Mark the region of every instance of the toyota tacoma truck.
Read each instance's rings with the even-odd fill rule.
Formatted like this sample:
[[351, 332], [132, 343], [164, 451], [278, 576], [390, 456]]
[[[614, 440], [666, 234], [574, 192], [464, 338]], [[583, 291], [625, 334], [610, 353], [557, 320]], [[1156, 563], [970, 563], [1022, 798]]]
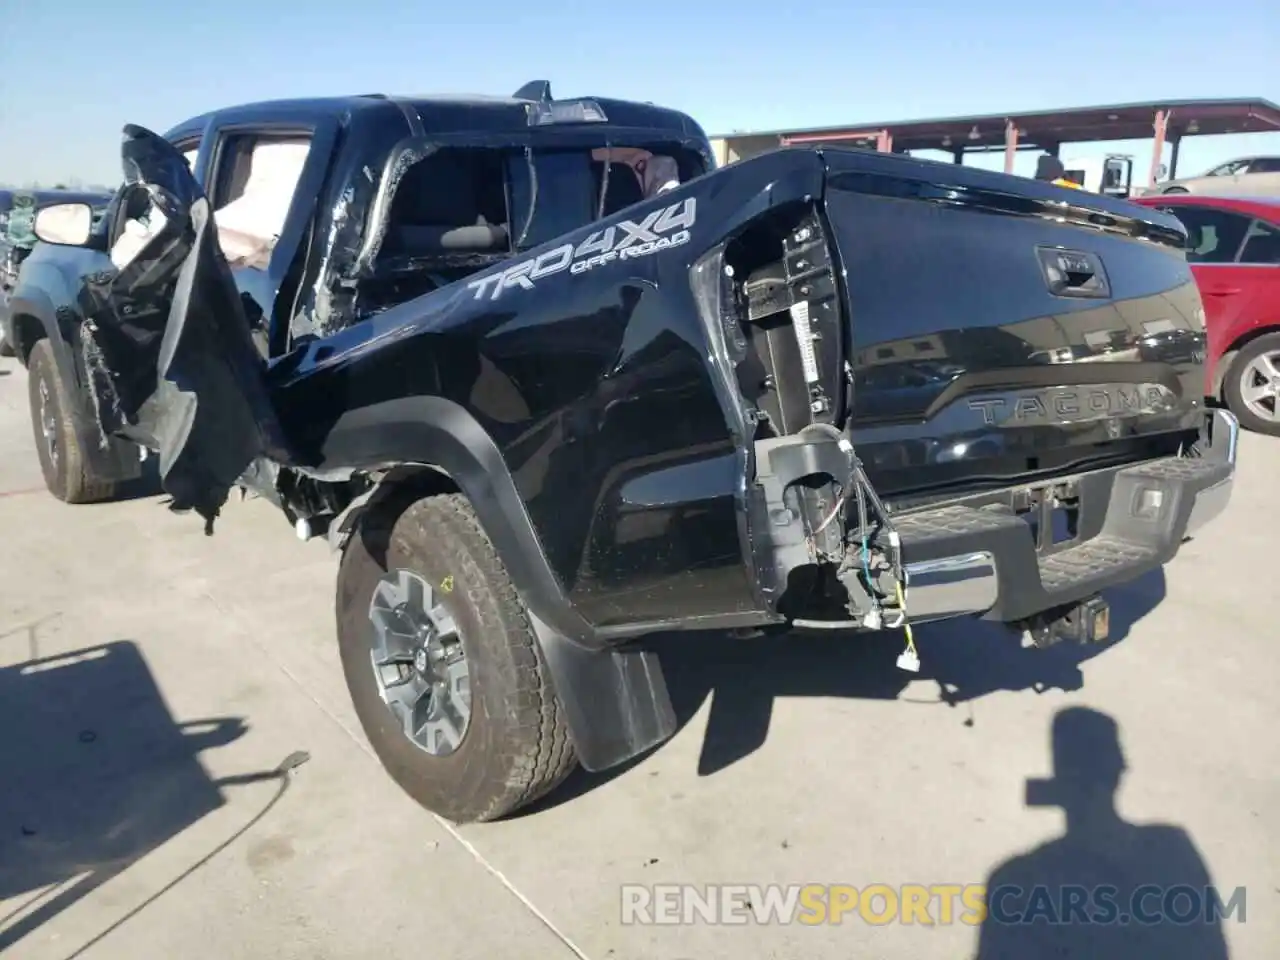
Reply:
[[[634, 106], [606, 100], [575, 101], [556, 122], [546, 87], [488, 105], [510, 128], [485, 141], [507, 183], [490, 208], [432, 194], [455, 181], [408, 173], [454, 141], [415, 129], [382, 168], [357, 171], [378, 187], [355, 249], [331, 240], [354, 213], [321, 207], [309, 240], [341, 265], [293, 280], [281, 343], [261, 350], [252, 300], [240, 291], [219, 214], [219, 175], [207, 192], [171, 137], [125, 128], [123, 205], [142, 197], [149, 229], [115, 268], [87, 278], [78, 296], [83, 348], [101, 432], [155, 451], [172, 505], [201, 515], [207, 533], [234, 488], [270, 498], [304, 538], [324, 534], [341, 553], [336, 592], [337, 635], [348, 686], [364, 729], [390, 775], [424, 806], [456, 822], [499, 818], [551, 790], [577, 764], [599, 771], [654, 748], [677, 728], [661, 665], [645, 638], [678, 631], [819, 629], [849, 632], [904, 629], [903, 667], [917, 668], [911, 625], [972, 616], [1012, 626], [1038, 644], [1106, 637], [1105, 590], [1169, 562], [1185, 538], [1224, 511], [1232, 490], [1239, 427], [1232, 414], [1205, 406], [1202, 363], [1188, 350], [1115, 359], [1102, 348], [1156, 318], [1203, 340], [1203, 311], [1176, 219], [1123, 201], [972, 168], [859, 150], [790, 148], [711, 170], [707, 142], [691, 119], [666, 122], [688, 136], [664, 147], [678, 174], [646, 187], [653, 138], [636, 121], [600, 134]], [[568, 131], [632, 183], [633, 203], [605, 211], [595, 193], [603, 182], [562, 139]], [[560, 165], [532, 164], [546, 136], [571, 155]], [[115, 249], [114, 235], [81, 241]]]

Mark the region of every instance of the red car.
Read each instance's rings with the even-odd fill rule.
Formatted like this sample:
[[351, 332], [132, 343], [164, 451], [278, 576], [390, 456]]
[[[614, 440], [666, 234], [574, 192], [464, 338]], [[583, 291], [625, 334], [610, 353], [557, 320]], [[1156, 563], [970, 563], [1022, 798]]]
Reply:
[[1187, 257], [1205, 303], [1210, 381], [1206, 392], [1225, 402], [1247, 429], [1280, 436], [1280, 197], [1242, 198], [1177, 194], [1136, 198], [1134, 202], [1170, 211], [1184, 223], [1189, 235]]

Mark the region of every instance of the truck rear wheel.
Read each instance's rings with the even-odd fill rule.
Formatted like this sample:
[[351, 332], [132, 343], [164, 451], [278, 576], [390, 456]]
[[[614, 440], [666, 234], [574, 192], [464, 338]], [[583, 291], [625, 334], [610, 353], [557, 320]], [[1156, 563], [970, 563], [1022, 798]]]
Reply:
[[94, 475], [80, 443], [75, 420], [75, 411], [66, 386], [58, 372], [51, 347], [45, 338], [34, 343], [28, 359], [28, 380], [29, 404], [35, 442], [44, 480], [49, 491], [58, 499], [68, 503], [89, 503], [110, 499], [116, 492], [115, 484]]
[[1280, 333], [1270, 333], [1253, 340], [1237, 353], [1225, 375], [1224, 394], [1227, 405], [1246, 429], [1273, 436], [1280, 435]]
[[457, 823], [494, 820], [548, 793], [568, 775], [577, 763], [562, 710], [525, 609], [502, 563], [466, 499], [458, 494], [421, 498], [398, 515], [382, 510], [368, 515], [346, 547], [338, 574], [336, 609], [340, 654], [348, 688], [365, 734], [384, 767], [401, 788], [426, 808]]

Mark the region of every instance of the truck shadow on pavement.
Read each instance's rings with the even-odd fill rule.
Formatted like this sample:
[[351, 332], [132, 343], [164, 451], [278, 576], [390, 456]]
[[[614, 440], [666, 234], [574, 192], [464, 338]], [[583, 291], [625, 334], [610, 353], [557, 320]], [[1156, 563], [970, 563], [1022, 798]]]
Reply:
[[1243, 923], [1245, 904], [1230, 892], [1215, 890], [1208, 867], [1185, 829], [1166, 823], [1133, 824], [1124, 820], [1115, 807], [1115, 796], [1127, 767], [1114, 718], [1086, 707], [1068, 707], [1055, 714], [1050, 735], [1054, 777], [1026, 780], [1026, 807], [1060, 807], [1066, 816], [1064, 833], [997, 866], [986, 879], [986, 914], [979, 927], [976, 960], [1019, 960], [1042, 957], [1076, 957], [1100, 960], [1157, 957], [1163, 960], [1226, 960], [1229, 955], [1223, 924], [1232, 917]]
[[[1107, 594], [1111, 604], [1111, 630], [1108, 642], [1086, 646], [1064, 642], [1044, 650], [1022, 648], [1017, 634], [973, 618], [920, 626], [915, 632], [921, 663], [920, 674], [905, 673], [895, 663], [905, 644], [900, 630], [862, 636], [795, 634], [745, 638], [722, 635], [668, 634], [651, 642], [658, 651], [679, 724], [682, 729], [710, 698], [710, 710], [698, 768], [699, 775], [712, 775], [753, 753], [766, 742], [775, 700], [780, 697], [812, 697], [896, 700], [916, 708], [923, 704], [959, 709], [968, 705], [961, 722], [970, 727], [976, 723], [970, 702], [997, 691], [1076, 691], [1083, 686], [1082, 664], [1122, 641], [1135, 623], [1165, 599], [1164, 570], [1159, 569]], [[644, 757], [597, 775], [580, 770], [534, 809], [544, 809], [577, 797], [642, 762]], [[934, 698], [903, 695], [909, 685], [921, 679], [933, 681], [938, 691]]]
[[[137, 646], [131, 641], [119, 641], [59, 656], [35, 659], [0, 669], [0, 780], [5, 786], [0, 792], [0, 954], [206, 815], [225, 805], [221, 787], [279, 777], [276, 771], [212, 780], [199, 762], [198, 753], [233, 742], [248, 730], [243, 720], [231, 716], [182, 723], [174, 720]], [[91, 944], [129, 917], [136, 909], [101, 933]]]

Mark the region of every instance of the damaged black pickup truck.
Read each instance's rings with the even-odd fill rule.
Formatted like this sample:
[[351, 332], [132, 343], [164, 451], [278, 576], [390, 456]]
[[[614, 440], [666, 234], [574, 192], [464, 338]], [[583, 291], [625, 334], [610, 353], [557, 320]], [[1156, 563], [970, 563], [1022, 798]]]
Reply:
[[[268, 258], [288, 260], [265, 324], [234, 274], [247, 242], [220, 219], [222, 135], [185, 160], [177, 140], [126, 127], [122, 203], [150, 205], [140, 246], [115, 268], [88, 278], [78, 296], [84, 354], [102, 432], [159, 451], [162, 481], [176, 503], [212, 521], [237, 485], [272, 499], [304, 537], [325, 533], [342, 552], [335, 604], [342, 664], [363, 727], [392, 777], [423, 805], [457, 821], [495, 819], [552, 789], [578, 761], [591, 770], [613, 766], [665, 740], [676, 727], [661, 668], [645, 637], [664, 631], [807, 628], [854, 632], [971, 615], [1010, 625], [1038, 643], [1105, 637], [1108, 611], [1100, 592], [1170, 561], [1186, 537], [1222, 512], [1232, 491], [1238, 428], [1232, 415], [1205, 407], [1201, 353], [1138, 350], [1152, 323], [1203, 341], [1203, 310], [1176, 219], [1120, 201], [985, 171], [857, 150], [789, 149], [713, 170], [706, 136], [682, 114], [608, 100], [553, 101], [543, 84], [510, 98], [450, 109], [451, 101], [352, 100], [329, 141], [302, 164], [307, 228], [281, 234]], [[380, 166], [349, 163], [362, 113], [375, 105], [404, 115], [404, 129]], [[115, 248], [121, 228], [84, 244]], [[417, 176], [436, 157], [464, 162]]]

